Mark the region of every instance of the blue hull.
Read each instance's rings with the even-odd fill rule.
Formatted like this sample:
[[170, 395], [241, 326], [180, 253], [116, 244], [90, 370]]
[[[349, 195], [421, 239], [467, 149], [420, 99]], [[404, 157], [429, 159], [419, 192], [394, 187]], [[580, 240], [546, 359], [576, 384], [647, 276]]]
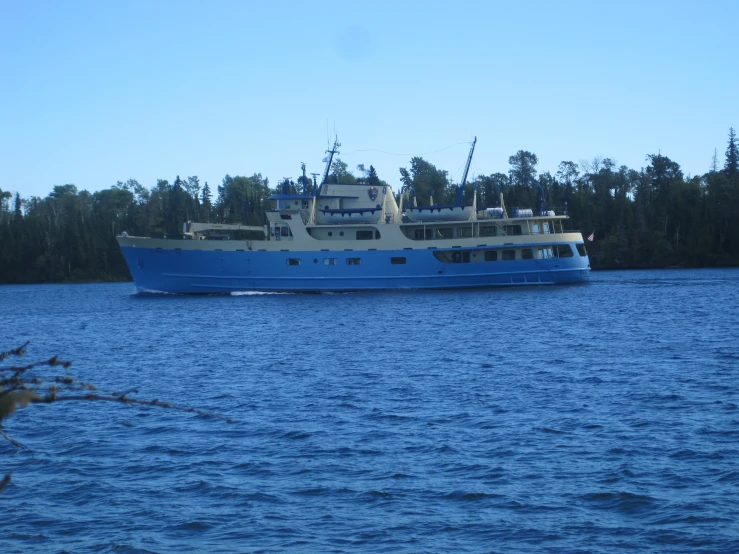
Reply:
[[[469, 263], [443, 263], [436, 258], [431, 250], [285, 252], [185, 250], [123, 247], [123, 252], [138, 290], [177, 293], [226, 293], [239, 291], [308, 292], [405, 289], [433, 289], [568, 284], [588, 281], [590, 272], [588, 256], [575, 256], [568, 258], [559, 258]], [[391, 258], [405, 258], [405, 264], [392, 263]], [[361, 260], [357, 265], [348, 265], [348, 258]], [[333, 265], [325, 265], [328, 258]]]

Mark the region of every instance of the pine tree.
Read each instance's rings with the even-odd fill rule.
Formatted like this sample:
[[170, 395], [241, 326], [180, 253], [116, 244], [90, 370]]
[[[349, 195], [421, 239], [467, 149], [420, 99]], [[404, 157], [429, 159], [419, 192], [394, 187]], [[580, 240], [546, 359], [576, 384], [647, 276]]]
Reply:
[[22, 202], [19, 194], [17, 191], [15, 198], [15, 220], [19, 221], [23, 218], [22, 207]]
[[733, 128], [730, 128], [728, 146], [726, 152], [726, 160], [724, 172], [731, 180], [739, 176], [739, 155], [735, 133]]
[[718, 159], [717, 150], [715, 147], [711, 165], [711, 169], [710, 171], [715, 174], [718, 170]]
[[367, 173], [367, 177], [369, 184], [374, 185], [376, 186], [380, 184], [380, 182], [379, 178], [375, 169], [371, 164], [369, 170]]
[[211, 201], [212, 195], [209, 186], [206, 181], [202, 190], [202, 206], [206, 222], [210, 222], [211, 206]]

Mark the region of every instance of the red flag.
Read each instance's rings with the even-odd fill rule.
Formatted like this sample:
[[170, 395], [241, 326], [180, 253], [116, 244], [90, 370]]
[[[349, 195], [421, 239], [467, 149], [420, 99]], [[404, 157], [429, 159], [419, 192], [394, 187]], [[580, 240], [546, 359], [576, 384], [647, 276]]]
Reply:
[[587, 238], [588, 241], [593, 242], [594, 240], [594, 230]]

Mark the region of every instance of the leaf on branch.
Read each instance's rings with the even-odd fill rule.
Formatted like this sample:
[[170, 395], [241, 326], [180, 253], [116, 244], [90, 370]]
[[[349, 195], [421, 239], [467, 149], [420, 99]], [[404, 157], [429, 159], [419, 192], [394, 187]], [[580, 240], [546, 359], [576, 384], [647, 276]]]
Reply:
[[16, 406], [24, 407], [34, 400], [39, 398], [35, 391], [31, 390], [19, 390], [15, 391], [11, 391], [1, 396], [0, 397], [0, 422], [16, 410]]

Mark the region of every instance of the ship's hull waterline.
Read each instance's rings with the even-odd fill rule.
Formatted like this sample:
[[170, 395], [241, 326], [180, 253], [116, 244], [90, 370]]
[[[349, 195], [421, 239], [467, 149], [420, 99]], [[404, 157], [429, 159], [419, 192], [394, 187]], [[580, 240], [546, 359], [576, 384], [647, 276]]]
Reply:
[[[273, 252], [241, 250], [183, 250], [172, 244], [171, 248], [146, 248], [121, 245], [138, 291], [194, 294], [248, 291], [283, 292], [330, 292], [399, 289], [438, 289], [516, 286], [532, 286], [580, 283], [588, 281], [590, 270], [587, 257], [578, 256], [573, 243], [574, 257], [468, 263], [444, 263], [436, 258], [431, 250], [359, 251], [281, 251]], [[462, 256], [465, 250], [454, 250]]]

